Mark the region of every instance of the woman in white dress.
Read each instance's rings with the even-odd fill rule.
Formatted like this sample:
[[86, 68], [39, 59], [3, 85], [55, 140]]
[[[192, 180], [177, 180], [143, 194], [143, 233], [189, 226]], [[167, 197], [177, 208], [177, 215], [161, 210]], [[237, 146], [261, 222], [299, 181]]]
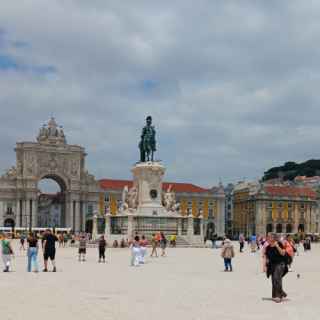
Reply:
[[131, 244], [131, 266], [139, 266], [140, 248], [140, 241], [139, 236], [135, 236], [134, 240]]
[[147, 246], [148, 242], [143, 234], [142, 237], [140, 241], [140, 254], [139, 259], [140, 257], [139, 262], [140, 264], [144, 264], [145, 262], [145, 257], [147, 250]]

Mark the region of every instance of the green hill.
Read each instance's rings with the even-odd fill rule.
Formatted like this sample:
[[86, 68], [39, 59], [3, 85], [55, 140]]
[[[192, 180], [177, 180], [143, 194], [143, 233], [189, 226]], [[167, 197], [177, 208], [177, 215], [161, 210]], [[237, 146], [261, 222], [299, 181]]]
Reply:
[[281, 178], [284, 180], [293, 180], [297, 176], [305, 176], [310, 177], [320, 175], [320, 160], [311, 159], [305, 162], [299, 164], [294, 162], [286, 162], [283, 166], [275, 167], [270, 169], [265, 172], [263, 178], [263, 182], [271, 179]]

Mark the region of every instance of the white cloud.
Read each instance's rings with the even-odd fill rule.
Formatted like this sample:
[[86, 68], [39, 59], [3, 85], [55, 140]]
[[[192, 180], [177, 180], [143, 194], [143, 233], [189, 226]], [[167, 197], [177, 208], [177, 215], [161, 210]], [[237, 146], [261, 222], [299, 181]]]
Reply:
[[[316, 136], [320, 133], [317, 124], [320, 114], [317, 83], [319, 78], [319, 50], [316, 40], [320, 35], [318, 26], [320, 4], [316, 1], [305, 2], [299, 1], [282, 2], [278, 1], [201, 1], [196, 7], [193, 1], [150, 2], [142, 1], [131, 2], [96, 0], [86, 1], [32, 0], [26, 1], [12, 0], [1, 5], [0, 18], [0, 65], [0, 103], [2, 124], [0, 129], [1, 169], [10, 166], [15, 157], [11, 150], [17, 140], [34, 139], [39, 126], [53, 113], [64, 126], [69, 142], [85, 145], [89, 154], [88, 163], [91, 171], [99, 177], [130, 178], [130, 167], [138, 158], [137, 144], [145, 116], [149, 114], [153, 115], [158, 134], [159, 150], [158, 155], [167, 165], [167, 179], [172, 180], [187, 181], [210, 186], [221, 178], [227, 181], [260, 176], [270, 166], [289, 160], [303, 160], [309, 157], [319, 158]], [[1, 68], [1, 55], [10, 57], [25, 68]]]

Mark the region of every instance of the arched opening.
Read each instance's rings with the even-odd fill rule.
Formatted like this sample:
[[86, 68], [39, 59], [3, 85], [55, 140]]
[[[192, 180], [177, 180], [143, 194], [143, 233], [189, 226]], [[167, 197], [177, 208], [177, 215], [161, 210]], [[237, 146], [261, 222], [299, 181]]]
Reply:
[[66, 187], [65, 183], [62, 178], [54, 175], [46, 175], [39, 181], [38, 186], [38, 204], [37, 227], [65, 227], [66, 195]]
[[86, 233], [92, 233], [93, 227], [93, 220], [91, 219], [89, 220], [87, 220], [85, 225], [85, 229]]
[[273, 232], [273, 225], [271, 224], [267, 224], [266, 230], [266, 234], [267, 233]]
[[304, 224], [299, 224], [298, 228], [298, 232], [304, 232]]
[[215, 233], [215, 226], [214, 222], [208, 222], [207, 226], [206, 235], [206, 239], [211, 240], [212, 240]]
[[286, 227], [286, 233], [292, 233], [292, 225], [291, 224], [287, 224]]
[[283, 224], [277, 224], [276, 227], [276, 233], [282, 233], [283, 232], [282, 229], [283, 231], [282, 225]]
[[14, 229], [15, 225], [15, 223], [13, 219], [9, 218], [8, 218], [4, 220], [4, 227], [8, 227]]

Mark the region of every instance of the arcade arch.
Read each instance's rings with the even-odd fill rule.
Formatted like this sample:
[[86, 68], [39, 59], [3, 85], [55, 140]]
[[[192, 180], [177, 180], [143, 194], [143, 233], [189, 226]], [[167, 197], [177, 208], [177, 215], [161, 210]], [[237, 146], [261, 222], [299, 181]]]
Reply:
[[[85, 166], [86, 153], [84, 148], [78, 145], [68, 145], [62, 126], [58, 126], [53, 117], [47, 123], [40, 128], [36, 142], [17, 142], [15, 150], [16, 154], [16, 166], [11, 167], [0, 179], [0, 226], [10, 222], [4, 220], [11, 218], [16, 227], [32, 228], [41, 226], [48, 227], [56, 224], [60, 226], [70, 228], [75, 231], [84, 231], [88, 214], [87, 209], [89, 205], [96, 212], [99, 201], [99, 185], [94, 176], [88, 173]], [[41, 210], [41, 203], [46, 192], [41, 192], [42, 180], [49, 180], [57, 182], [60, 190], [56, 190], [54, 201], [61, 205], [60, 214], [57, 219], [44, 219]], [[12, 203], [12, 214], [9, 216], [6, 210], [8, 203]]]

